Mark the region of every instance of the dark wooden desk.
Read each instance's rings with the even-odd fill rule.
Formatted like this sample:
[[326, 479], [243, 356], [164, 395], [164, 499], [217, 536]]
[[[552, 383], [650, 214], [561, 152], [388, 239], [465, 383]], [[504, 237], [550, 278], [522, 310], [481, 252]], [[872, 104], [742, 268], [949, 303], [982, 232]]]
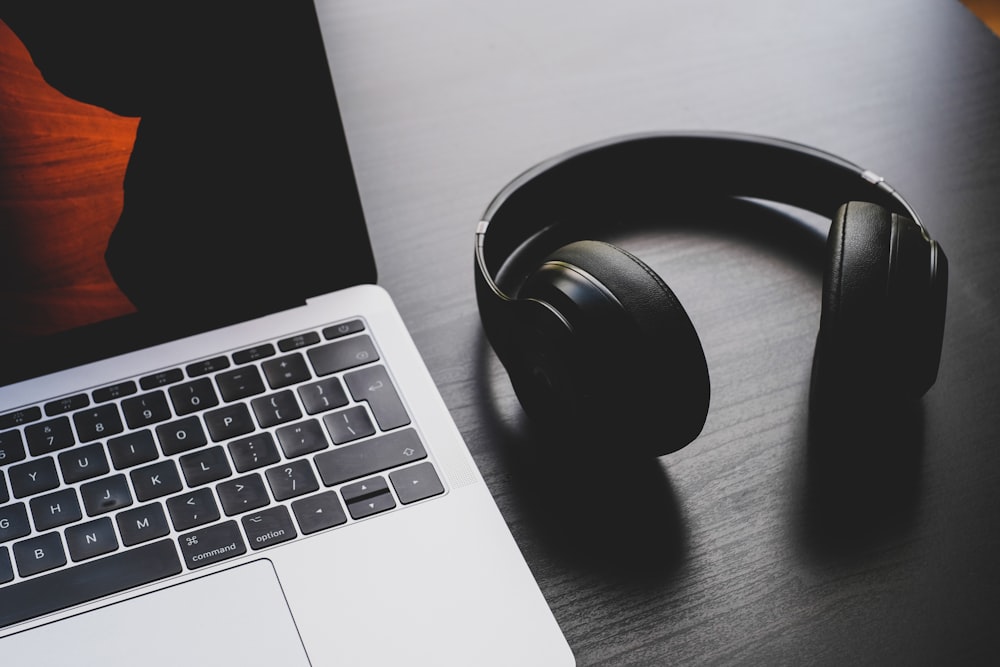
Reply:
[[[320, 10], [382, 282], [392, 293], [580, 663], [973, 664], [995, 660], [1000, 647], [1000, 299], [1000, 42], [956, 0], [845, 0], [838, 2], [476, 2], [443, 0], [415, 3], [330, 2]], [[806, 445], [808, 380], [819, 311], [820, 269], [807, 251], [761, 238], [753, 225], [726, 220], [691, 221], [618, 239], [659, 271], [684, 302], [703, 340], [713, 382], [712, 410], [699, 440], [637, 473], [601, 477], [545, 467], [499, 366], [483, 341], [473, 296], [472, 257], [474, 223], [493, 194], [519, 171], [558, 151], [608, 136], [652, 129], [719, 129], [779, 136], [827, 149], [883, 174], [911, 201], [950, 256], [952, 273], [945, 346], [939, 381], [898, 432], [886, 436], [908, 452], [891, 458], [875, 451], [843, 470], [817, 470]]]

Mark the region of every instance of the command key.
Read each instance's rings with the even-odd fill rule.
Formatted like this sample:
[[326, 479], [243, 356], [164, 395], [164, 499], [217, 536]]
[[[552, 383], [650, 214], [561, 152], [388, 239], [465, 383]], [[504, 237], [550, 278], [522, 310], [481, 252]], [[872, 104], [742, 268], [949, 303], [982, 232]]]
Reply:
[[178, 540], [185, 563], [190, 570], [216, 563], [246, 553], [246, 545], [235, 520], [209, 526], [181, 535]]

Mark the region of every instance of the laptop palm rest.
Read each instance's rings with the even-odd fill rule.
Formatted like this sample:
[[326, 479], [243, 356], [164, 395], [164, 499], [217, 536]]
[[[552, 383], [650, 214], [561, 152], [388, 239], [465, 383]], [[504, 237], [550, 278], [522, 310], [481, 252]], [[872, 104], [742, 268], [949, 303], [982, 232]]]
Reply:
[[3, 643], [4, 663], [13, 665], [58, 666], [70, 664], [91, 664], [109, 667], [142, 665], [146, 667], [175, 667], [179, 665], [238, 665], [267, 664], [294, 667], [310, 664], [271, 562], [262, 559], [52, 623], [5, 638]]

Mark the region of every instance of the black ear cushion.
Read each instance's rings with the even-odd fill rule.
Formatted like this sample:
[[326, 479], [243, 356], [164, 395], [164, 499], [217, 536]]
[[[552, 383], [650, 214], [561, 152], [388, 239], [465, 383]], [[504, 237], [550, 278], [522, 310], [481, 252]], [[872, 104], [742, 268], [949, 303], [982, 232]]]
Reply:
[[703, 427], [708, 411], [710, 389], [708, 372], [703, 349], [692, 322], [674, 293], [656, 273], [637, 257], [614, 245], [596, 241], [576, 241], [555, 251], [544, 261], [566, 263], [587, 274], [600, 283], [620, 304], [635, 333], [633, 349], [622, 349], [622, 362], [634, 366], [633, 386], [623, 388], [639, 397], [644, 393], [652, 397], [657, 418], [662, 420], [660, 431], [674, 433], [672, 451], [694, 440]]
[[820, 324], [814, 368], [814, 386], [826, 400], [869, 388], [868, 381], [883, 374], [877, 348], [882, 342], [883, 328], [881, 323], [886, 302], [891, 242], [891, 215], [885, 208], [862, 202], [850, 202], [840, 207], [832, 222], [827, 241], [827, 266], [824, 274]]
[[[826, 401], [848, 398], [855, 400], [917, 398], [933, 383], [940, 351], [940, 329], [943, 325], [943, 304], [932, 298], [932, 244], [911, 220], [891, 213], [881, 206], [863, 202], [849, 202], [840, 208], [832, 222], [828, 240], [828, 263], [824, 275], [821, 320], [814, 363], [813, 389]], [[936, 335], [937, 355], [931, 354]]]

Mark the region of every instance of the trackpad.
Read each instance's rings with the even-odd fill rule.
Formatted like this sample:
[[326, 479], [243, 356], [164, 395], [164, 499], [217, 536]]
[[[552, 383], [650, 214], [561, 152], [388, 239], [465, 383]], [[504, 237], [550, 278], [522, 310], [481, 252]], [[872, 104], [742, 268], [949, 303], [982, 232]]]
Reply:
[[3, 663], [13, 665], [56, 665], [81, 664], [108, 666], [175, 667], [179, 665], [249, 665], [256, 664], [308, 666], [309, 662], [275, 572], [269, 560], [260, 560], [20, 633], [3, 639]]

